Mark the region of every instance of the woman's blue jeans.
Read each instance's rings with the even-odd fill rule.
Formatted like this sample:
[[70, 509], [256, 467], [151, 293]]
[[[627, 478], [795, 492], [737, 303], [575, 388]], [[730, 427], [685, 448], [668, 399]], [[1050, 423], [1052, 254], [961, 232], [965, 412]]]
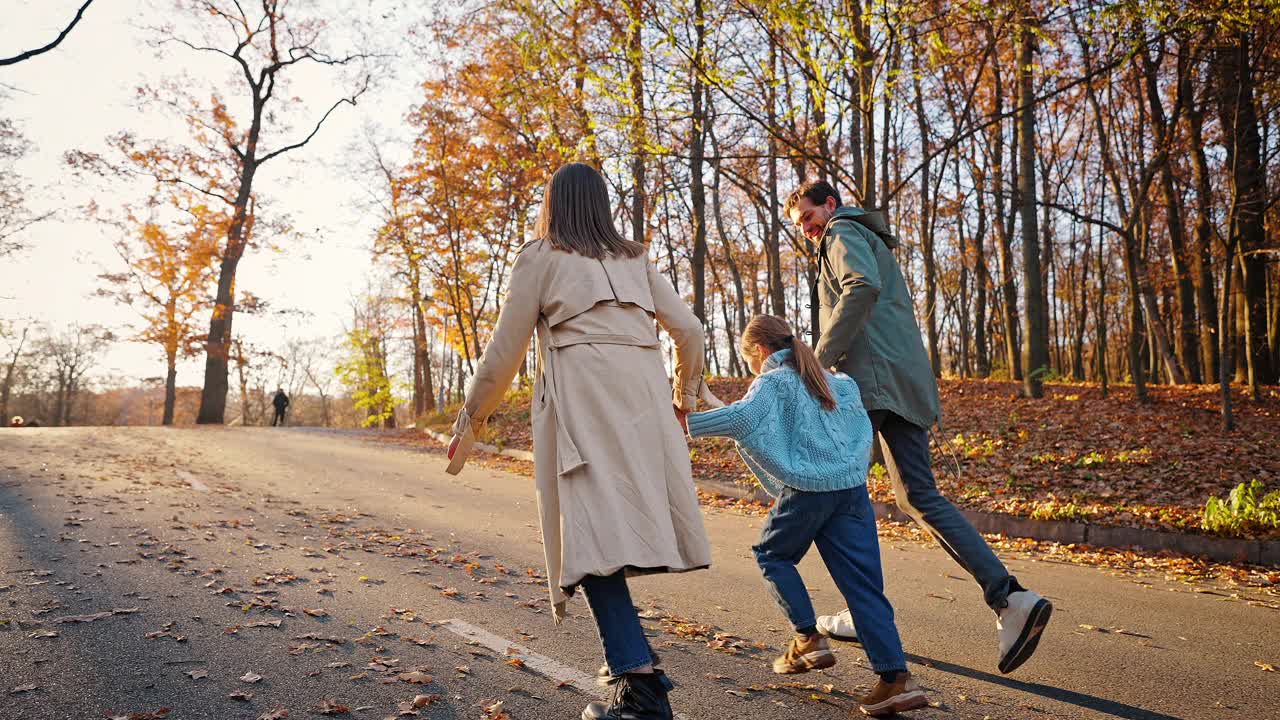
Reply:
[[630, 595], [624, 570], [608, 576], [587, 576], [579, 583], [596, 623], [606, 662], [612, 675], [617, 676], [654, 663], [656, 659], [646, 637]]
[[815, 544], [833, 580], [846, 601], [863, 647], [875, 672], [906, 670], [906, 663], [891, 604], [885, 596], [875, 517], [867, 489], [864, 485], [844, 490], [825, 492], [806, 492], [787, 487], [778, 496], [767, 518], [759, 543], [753, 547], [756, 559], [774, 597], [796, 630], [815, 626], [816, 618], [812, 603], [797, 567], [811, 545]]

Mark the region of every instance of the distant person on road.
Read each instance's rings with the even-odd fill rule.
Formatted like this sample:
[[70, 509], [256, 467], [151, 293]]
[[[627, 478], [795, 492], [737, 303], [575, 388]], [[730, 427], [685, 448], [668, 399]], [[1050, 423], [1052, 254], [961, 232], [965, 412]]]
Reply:
[[272, 401], [274, 408], [274, 415], [272, 425], [274, 427], [278, 425], [284, 425], [285, 421], [286, 413], [290, 401], [288, 397], [279, 387]]
[[[532, 402], [536, 489], [553, 615], [557, 622], [565, 616], [567, 599], [580, 587], [594, 616], [606, 663], [601, 680], [614, 686], [611, 702], [588, 704], [583, 719], [671, 720], [673, 712], [666, 696], [671, 686], [649, 644], [629, 592], [628, 578], [646, 574], [690, 571], [710, 566], [710, 549], [692, 479], [690, 457], [680, 420], [693, 409], [703, 388], [704, 338], [702, 325], [667, 280], [648, 260], [645, 245], [622, 238], [613, 224], [606, 184], [599, 172], [584, 163], [570, 163], [557, 170], [547, 184], [533, 240], [517, 255], [495, 332], [478, 365], [450, 444], [450, 473], [460, 472], [473, 440], [472, 427], [484, 422], [502, 401], [524, 359], [532, 335], [538, 338], [538, 366]], [[653, 320], [669, 333], [677, 349], [672, 390]]]
[[15, 415], [11, 419], [9, 426], [12, 428], [19, 428], [24, 426], [25, 422], [22, 416]]
[[[880, 444], [899, 507], [939, 540], [940, 545], [982, 586], [986, 602], [997, 614], [999, 671], [1009, 673], [1022, 664], [1035, 650], [1052, 612], [1051, 602], [1018, 583], [971, 524], [937, 489], [930, 462], [929, 429], [941, 414], [936, 382], [913, 312], [913, 304], [892, 250], [897, 244], [878, 214], [843, 205], [836, 190], [825, 181], [808, 181], [786, 199], [784, 213], [816, 248], [819, 266], [815, 290], [819, 301], [821, 338], [814, 350], [822, 366], [841, 370], [856, 381]], [[819, 617], [817, 627], [825, 635], [841, 639], [857, 639], [860, 629], [848, 609], [833, 616]]]
[[843, 373], [829, 374], [819, 363], [812, 349], [778, 316], [760, 315], [753, 317], [741, 336], [741, 350], [756, 378], [743, 399], [723, 408], [688, 414], [686, 426], [691, 437], [727, 437], [735, 440], [746, 463], [775, 500], [753, 552], [770, 590], [795, 630], [784, 654], [773, 661], [774, 673], [791, 674], [832, 667], [837, 662], [826, 638], [817, 631], [815, 610], [797, 566], [814, 543], [862, 632], [861, 641], [879, 682], [861, 701], [861, 711], [872, 716], [890, 715], [927, 706], [926, 695], [909, 673], [891, 605], [885, 595], [875, 515], [866, 486], [873, 431], [855, 382]]

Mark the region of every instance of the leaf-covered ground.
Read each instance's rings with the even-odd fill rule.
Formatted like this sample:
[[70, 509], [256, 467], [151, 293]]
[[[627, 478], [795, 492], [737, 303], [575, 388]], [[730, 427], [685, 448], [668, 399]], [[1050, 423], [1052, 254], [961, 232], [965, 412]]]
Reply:
[[[1242, 588], [1258, 589], [1277, 600], [1252, 599], [1247, 602], [1280, 611], [1280, 572], [1275, 567], [1239, 562], [1216, 562], [1171, 551], [1152, 551], [1130, 548], [1113, 548], [1011, 537], [1000, 534], [984, 533], [986, 540], [1001, 553], [1043, 561], [1093, 566], [1106, 569], [1139, 584], [1150, 584], [1146, 573], [1161, 573], [1166, 581], [1183, 583], [1195, 588], [1194, 592], [1236, 597]], [[717, 492], [698, 490], [699, 501], [705, 508], [738, 514], [760, 516], [767, 514], [771, 506], [756, 500], [729, 497]], [[907, 541], [935, 547], [936, 540], [915, 523], [879, 519], [878, 526], [881, 541]], [[413, 429], [369, 436], [376, 442], [419, 448], [442, 454], [445, 446]], [[469, 463], [533, 477], [533, 463], [528, 461], [476, 451]]]
[[[1229, 433], [1222, 432], [1216, 386], [1152, 387], [1150, 404], [1137, 404], [1130, 386], [1113, 386], [1107, 398], [1095, 384], [1048, 384], [1044, 399], [1019, 398], [1019, 383], [997, 381], [943, 380], [940, 387], [943, 406], [942, 431], [934, 430], [934, 467], [941, 490], [963, 507], [1048, 519], [1084, 520], [1097, 523], [1199, 532], [1203, 507], [1210, 495], [1224, 496], [1237, 484], [1257, 478], [1270, 489], [1280, 488], [1280, 388], [1266, 388], [1260, 402], [1249, 400], [1238, 388], [1233, 398], [1237, 428]], [[697, 478], [754, 485], [730, 441], [699, 440], [690, 446]], [[484, 438], [503, 447], [531, 449], [527, 391], [513, 392], [491, 420]], [[719, 378], [709, 381], [714, 392], [728, 402], [743, 396], [749, 379]], [[877, 500], [892, 501], [892, 489], [877, 467], [870, 486]], [[446, 431], [452, 418], [442, 415], [435, 428]], [[1265, 536], [1280, 537], [1279, 530]]]

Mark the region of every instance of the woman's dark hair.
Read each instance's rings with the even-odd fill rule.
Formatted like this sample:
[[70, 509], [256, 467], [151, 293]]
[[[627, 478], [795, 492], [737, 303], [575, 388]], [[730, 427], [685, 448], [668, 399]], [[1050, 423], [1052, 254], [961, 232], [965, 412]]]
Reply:
[[827, 380], [827, 374], [811, 348], [802, 340], [796, 337], [785, 320], [771, 315], [756, 315], [749, 322], [742, 335], [741, 344], [744, 353], [754, 354], [756, 344], [766, 347], [771, 353], [786, 349], [793, 350], [792, 362], [809, 392], [826, 411], [834, 410], [837, 405], [834, 395]]
[[613, 224], [605, 181], [596, 169], [583, 163], [569, 163], [559, 168], [548, 181], [535, 229], [536, 237], [548, 240], [554, 248], [597, 259], [613, 256], [637, 257], [645, 253], [647, 248], [643, 244], [624, 239]]

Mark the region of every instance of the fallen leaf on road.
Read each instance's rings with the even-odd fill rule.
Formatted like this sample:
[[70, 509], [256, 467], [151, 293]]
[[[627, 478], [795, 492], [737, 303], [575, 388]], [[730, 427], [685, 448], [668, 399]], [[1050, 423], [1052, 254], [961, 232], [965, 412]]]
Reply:
[[32, 632], [28, 637], [37, 639], [44, 638], [52, 638], [59, 637], [60, 632], [43, 629]]
[[397, 678], [404, 682], [414, 684], [427, 684], [432, 682], [432, 676], [420, 671], [411, 671], [413, 672], [401, 673]]
[[[248, 623], [245, 627], [253, 628], [262, 627], [267, 627], [280, 628], [282, 621], [278, 619], [270, 620], [257, 621], [252, 623]], [[310, 612], [309, 610], [304, 612]]]
[[243, 682], [251, 684], [261, 681], [263, 677], [251, 671], [238, 678]]
[[1274, 665], [1261, 661], [1255, 661], [1254, 665], [1266, 672], [1276, 672], [1276, 669]]
[[259, 716], [256, 720], [283, 720], [289, 717], [290, 714], [288, 710], [282, 707], [278, 707]]
[[335, 715], [348, 713], [352, 710], [349, 706], [343, 705], [332, 699], [327, 699], [321, 705], [312, 709], [312, 711], [322, 715]]
[[441, 595], [445, 597], [451, 598], [455, 597], [459, 595], [459, 591], [453, 588], [446, 588], [441, 591]]
[[165, 706], [154, 711], [136, 712], [131, 712], [124, 715], [118, 715], [108, 716], [108, 720], [160, 720], [168, 715], [171, 709]]
[[525, 668], [525, 661], [519, 658], [512, 658], [505, 663], [508, 665], [517, 668]]
[[110, 611], [107, 611], [89, 615], [66, 616], [54, 619], [52, 624], [81, 623], [86, 623], [110, 617], [114, 614]]
[[25, 685], [21, 685], [14, 688], [10, 692], [10, 694], [18, 694], [31, 691], [38, 689], [38, 685], [34, 684], [29, 684]]
[[311, 609], [305, 609], [304, 607], [303, 612], [308, 615], [315, 617], [324, 617], [328, 616], [327, 611], [321, 608]]
[[312, 633], [308, 633], [300, 636], [294, 639], [301, 640], [313, 640], [340, 645], [344, 644], [347, 641], [343, 638], [328, 636], [323, 636]]
[[241, 691], [237, 691], [229, 694], [228, 698], [241, 701], [247, 701], [251, 700], [254, 694]]
[[204, 669], [196, 669], [185, 673], [193, 680], [197, 680], [207, 678], [208, 674], [208, 671]]
[[437, 694], [431, 694], [427, 695], [421, 694], [420, 695], [416, 695], [412, 701], [412, 706], [415, 708], [422, 708], [440, 699], [442, 697]]

